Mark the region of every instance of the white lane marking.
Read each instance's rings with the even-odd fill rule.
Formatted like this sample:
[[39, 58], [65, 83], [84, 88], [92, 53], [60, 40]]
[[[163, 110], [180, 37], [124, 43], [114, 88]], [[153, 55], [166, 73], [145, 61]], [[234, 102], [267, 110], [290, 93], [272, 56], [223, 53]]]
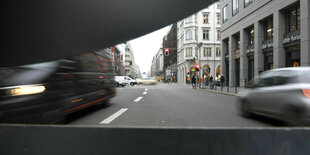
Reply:
[[148, 91], [148, 89], [145, 89], [145, 91]]
[[143, 95], [146, 95], [147, 93], [148, 92], [143, 92]]
[[134, 102], [138, 102], [144, 97], [139, 97], [135, 100], [134, 101]]
[[125, 108], [123, 108], [121, 109], [112, 115], [101, 122], [99, 123], [102, 124], [107, 124], [111, 123], [111, 122], [122, 114], [129, 109]]

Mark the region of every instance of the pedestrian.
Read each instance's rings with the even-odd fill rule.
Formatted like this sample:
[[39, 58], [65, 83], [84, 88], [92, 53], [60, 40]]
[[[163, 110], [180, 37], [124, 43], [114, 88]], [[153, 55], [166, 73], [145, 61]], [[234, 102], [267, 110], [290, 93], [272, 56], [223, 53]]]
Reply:
[[193, 89], [196, 89], [196, 78], [193, 74], [192, 79], [192, 85]]
[[213, 76], [211, 75], [209, 80], [210, 82], [210, 87], [212, 90], [213, 86]]
[[224, 85], [225, 79], [223, 75], [221, 75], [220, 80], [221, 84], [220, 82], [222, 88]]
[[204, 86], [206, 89], [207, 83], [207, 75], [204, 75]]

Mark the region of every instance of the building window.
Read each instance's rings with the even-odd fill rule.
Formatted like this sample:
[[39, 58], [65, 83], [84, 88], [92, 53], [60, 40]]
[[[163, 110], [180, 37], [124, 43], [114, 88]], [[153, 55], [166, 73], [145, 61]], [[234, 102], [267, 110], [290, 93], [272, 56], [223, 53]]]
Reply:
[[221, 17], [220, 13], [217, 13], [217, 24], [220, 24], [221, 22]]
[[288, 32], [292, 32], [298, 30], [300, 30], [300, 7], [299, 5], [294, 7], [293, 7], [288, 10], [287, 13], [287, 20], [288, 18], [287, 26], [287, 30]]
[[220, 57], [221, 55], [221, 48], [220, 47], [216, 47], [216, 57]]
[[233, 16], [237, 14], [239, 11], [239, 0], [232, 0], [232, 14]]
[[191, 23], [192, 21], [192, 16], [190, 16], [186, 18], [186, 23]]
[[189, 47], [185, 49], [186, 55], [186, 57], [192, 57], [192, 47]]
[[217, 3], [217, 9], [220, 9], [221, 7], [220, 3]]
[[217, 33], [217, 40], [219, 41], [221, 38], [221, 32], [218, 28]]
[[246, 7], [252, 3], [254, 1], [252, 0], [244, 0], [244, 7]]
[[186, 33], [186, 38], [185, 36], [186, 40], [191, 40], [192, 38], [192, 30], [187, 30]]
[[273, 38], [274, 34], [273, 29], [273, 18], [270, 18], [266, 20], [264, 24], [265, 34], [265, 40], [267, 40]]
[[203, 30], [203, 40], [209, 40], [209, 30]]
[[254, 27], [251, 27], [249, 30], [249, 34], [250, 38], [249, 41], [249, 45], [254, 45]]
[[226, 7], [223, 7], [222, 11], [222, 15], [223, 23], [227, 22], [228, 20], [228, 5], [224, 6]]
[[209, 17], [208, 13], [203, 13], [203, 24], [208, 24], [209, 22]]
[[203, 50], [203, 56], [206, 57], [211, 57], [212, 56], [212, 52], [210, 51], [213, 50], [209, 47], [204, 47]]

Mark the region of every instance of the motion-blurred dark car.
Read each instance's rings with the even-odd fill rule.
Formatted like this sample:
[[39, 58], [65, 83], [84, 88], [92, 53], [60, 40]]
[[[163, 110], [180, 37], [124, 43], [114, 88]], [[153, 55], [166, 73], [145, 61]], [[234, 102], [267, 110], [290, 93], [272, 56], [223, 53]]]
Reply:
[[91, 54], [87, 54], [70, 60], [61, 60], [22, 66], [9, 68], [2, 68], [0, 71], [0, 123], [53, 123], [62, 121], [65, 115], [72, 113], [84, 108], [94, 105], [106, 104], [110, 98], [115, 95], [114, 72], [112, 65], [110, 53], [104, 51]]
[[276, 69], [262, 73], [259, 77], [255, 82], [253, 88], [247, 91], [240, 94], [238, 104], [242, 115], [248, 117], [252, 114], [257, 114], [278, 119], [289, 123], [293, 125], [309, 125], [310, 119], [310, 67], [302, 67], [298, 68], [288, 68]]

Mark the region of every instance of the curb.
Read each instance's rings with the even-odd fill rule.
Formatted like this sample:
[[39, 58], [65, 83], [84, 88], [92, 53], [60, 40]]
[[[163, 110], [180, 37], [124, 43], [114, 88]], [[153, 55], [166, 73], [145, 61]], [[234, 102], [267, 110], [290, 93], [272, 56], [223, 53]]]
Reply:
[[209, 91], [209, 92], [221, 94], [233, 96], [239, 96], [236, 94], [230, 93], [218, 91], [208, 89], [204, 89], [200, 88], [202, 90]]

